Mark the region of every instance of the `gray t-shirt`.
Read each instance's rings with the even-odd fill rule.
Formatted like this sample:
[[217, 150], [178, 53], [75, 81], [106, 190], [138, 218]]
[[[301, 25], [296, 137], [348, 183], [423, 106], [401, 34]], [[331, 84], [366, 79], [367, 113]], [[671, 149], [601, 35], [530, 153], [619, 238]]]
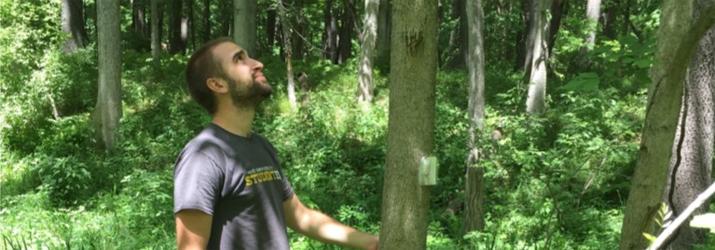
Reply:
[[283, 174], [273, 146], [263, 137], [255, 133], [248, 137], [244, 137], [231, 133], [212, 123], [186, 145], [178, 157], [174, 172], [174, 213], [188, 209], [196, 209], [213, 216], [208, 249], [289, 249], [285, 220], [282, 206], [282, 202], [292, 197], [293, 191], [287, 179]]

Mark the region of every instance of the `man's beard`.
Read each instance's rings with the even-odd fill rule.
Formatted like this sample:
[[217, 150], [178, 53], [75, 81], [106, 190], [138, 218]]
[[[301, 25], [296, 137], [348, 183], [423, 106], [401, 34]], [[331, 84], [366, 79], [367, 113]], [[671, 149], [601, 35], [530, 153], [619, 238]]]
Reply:
[[254, 107], [261, 103], [262, 101], [270, 96], [272, 92], [272, 87], [265, 83], [254, 82], [251, 86], [247, 88], [243, 88], [239, 89], [237, 81], [231, 79], [226, 76], [227, 83], [228, 81], [229, 90], [233, 103], [237, 107]]

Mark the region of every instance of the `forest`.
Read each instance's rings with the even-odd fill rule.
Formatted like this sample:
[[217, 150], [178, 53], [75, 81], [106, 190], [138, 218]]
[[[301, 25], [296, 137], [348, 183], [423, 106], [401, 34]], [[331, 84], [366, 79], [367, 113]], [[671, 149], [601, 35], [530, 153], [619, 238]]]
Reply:
[[[296, 195], [306, 205], [352, 227], [379, 236], [382, 249], [715, 249], [715, 221], [705, 219], [715, 207], [710, 201], [715, 136], [715, 0], [142, 0], [0, 0], [0, 249], [176, 249], [173, 179], [176, 160], [184, 145], [212, 121], [212, 116], [192, 99], [187, 89], [186, 68], [191, 55], [207, 41], [227, 36], [264, 65], [263, 71], [274, 93], [259, 105], [252, 128], [271, 142]], [[288, 230], [291, 249], [343, 249]]]

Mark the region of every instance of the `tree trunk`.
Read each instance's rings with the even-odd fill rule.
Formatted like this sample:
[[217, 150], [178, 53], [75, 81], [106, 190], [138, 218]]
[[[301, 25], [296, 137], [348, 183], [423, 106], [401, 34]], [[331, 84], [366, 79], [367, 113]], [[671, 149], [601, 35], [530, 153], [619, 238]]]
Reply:
[[70, 37], [64, 42], [63, 51], [67, 53], [72, 53], [78, 48], [82, 48], [86, 46], [87, 40], [83, 10], [83, 4], [82, 0], [62, 0], [62, 10], [61, 14], [62, 28], [63, 32], [68, 33]]
[[353, 34], [355, 31], [355, 23], [354, 0], [343, 0], [343, 8], [341, 13], [340, 22], [341, 20], [339, 33], [337, 62], [341, 64], [347, 61], [352, 54], [352, 42]]
[[380, 249], [407, 249], [420, 250], [426, 248], [426, 234], [428, 222], [429, 200], [429, 186], [421, 186], [418, 182], [418, 166], [422, 157], [433, 155], [435, 110], [435, 90], [437, 63], [437, 1], [429, 0], [395, 0], [393, 6], [394, 16], [392, 29], [391, 58], [389, 118], [386, 163], [382, 201], [382, 227], [380, 231]]
[[194, 5], [195, 5], [194, 1], [188, 0], [187, 0], [188, 22], [189, 37], [188, 42], [190, 48], [196, 48], [196, 27], [195, 22]]
[[305, 52], [305, 42], [303, 37], [308, 34], [307, 29], [309, 28], [306, 22], [305, 14], [304, 9], [304, 4], [303, 0], [294, 0], [293, 10], [295, 11], [295, 16], [292, 28], [292, 42], [293, 48], [292, 50], [293, 54], [293, 58], [299, 60], [303, 59]]
[[[711, 179], [713, 151], [713, 125], [715, 121], [713, 110], [713, 102], [715, 82], [715, 28], [711, 28], [709, 32], [700, 40], [696, 53], [691, 60], [685, 85], [685, 92], [678, 125], [676, 130], [667, 186], [666, 187], [666, 204], [669, 204], [674, 217], [678, 216], [702, 192], [711, 184]], [[684, 226], [677, 231], [668, 248], [673, 249], [692, 249], [693, 245], [705, 243], [706, 231]], [[703, 206], [696, 210], [697, 214], [707, 212], [707, 207]], [[689, 224], [690, 219], [685, 222]]]
[[283, 43], [283, 47], [285, 59], [286, 67], [286, 75], [288, 84], [287, 87], [288, 97], [290, 105], [294, 110], [297, 106], [297, 100], [295, 90], [295, 83], [292, 66], [291, 59], [292, 54], [291, 35], [290, 31], [287, 24], [287, 15], [285, 7], [282, 0], [278, 0], [278, 13], [281, 24]]
[[232, 0], [220, 0], [219, 2], [220, 6], [224, 6], [226, 7], [220, 8], [220, 12], [221, 20], [220, 24], [219, 36], [223, 37], [224, 36], [231, 36], [231, 32], [233, 21], [233, 17], [234, 17], [232, 9], [232, 8], [229, 7], [232, 6]]
[[715, 5], [710, 0], [710, 6], [702, 9], [702, 14], [698, 19], [693, 19], [693, 0], [664, 0], [661, 9], [662, 10], [655, 61], [652, 71], [653, 84], [649, 90], [649, 97], [646, 112], [646, 119], [643, 129], [638, 161], [636, 165], [632, 185], [626, 205], [621, 233], [620, 249], [642, 249], [646, 247], [646, 243], [643, 233], [654, 234], [657, 228], [654, 218], [662, 201], [667, 174], [683, 93], [683, 85], [688, 65], [700, 39], [715, 21]]
[[603, 23], [603, 34], [610, 39], [616, 39], [617, 35], [616, 16], [617, 18], [620, 6], [620, 0], [615, 0], [610, 2], [610, 4], [603, 6], [606, 8], [605, 13], [606, 11], [605, 17]]
[[375, 66], [385, 72], [389, 65], [390, 51], [390, 29], [391, 23], [390, 18], [391, 14], [391, 5], [390, 0], [380, 0], [379, 7], [378, 21], [377, 36], [376, 46], [377, 50], [377, 54], [375, 62]]
[[267, 11], [267, 15], [265, 27], [266, 27], [266, 32], [267, 42], [266, 49], [269, 50], [274, 46], [276, 38], [276, 11], [273, 9]]
[[538, 4], [539, 0], [522, 0], [522, 7], [524, 14], [523, 18], [525, 26], [525, 34], [523, 35], [525, 44], [525, 48], [523, 53], [522, 68], [525, 76], [529, 76], [531, 72], [532, 65], [533, 59], [533, 51], [535, 47], [535, 34], [537, 30], [540, 30], [540, 28], [535, 22], [536, 17], [538, 8]]
[[544, 112], [546, 107], [545, 102], [547, 78], [546, 69], [546, 65], [548, 58], [548, 45], [546, 41], [546, 35], [548, 34], [547, 9], [550, 4], [549, 0], [533, 0], [536, 2], [533, 6], [532, 15], [533, 19], [532, 24], [533, 46], [531, 50], [532, 58], [529, 81], [528, 94], [526, 104], [526, 111], [530, 114], [540, 114]]
[[98, 95], [97, 102], [93, 116], [97, 140], [105, 150], [110, 150], [114, 148], [116, 141], [116, 134], [122, 113], [121, 88], [121, 50], [119, 41], [121, 41], [120, 34], [120, 2], [112, 0], [97, 0], [98, 38], [98, 58], [99, 80]]
[[257, 25], [256, 27], [257, 4], [256, 0], [233, 0], [234, 11], [233, 34], [233, 40], [240, 46], [247, 51], [249, 55], [254, 56], [256, 53], [256, 35]]
[[551, 7], [551, 14], [552, 18], [550, 19], [549, 30], [549, 36], [547, 45], [548, 49], [548, 54], [551, 55], [554, 47], [558, 32], [560, 28], [563, 17], [567, 14], [568, 10], [568, 0], [553, 0]]
[[160, 41], [160, 17], [159, 0], [151, 0], [151, 51], [152, 57], [155, 63], [158, 63], [160, 51], [161, 50]]
[[379, 7], [379, 0], [365, 0], [365, 17], [363, 23], [363, 31], [361, 35], [361, 53], [359, 61], [358, 82], [358, 101], [370, 103], [373, 98], [373, 91], [374, 87], [372, 73], [372, 61], [374, 57], [376, 37], [377, 37], [377, 18]]
[[187, 21], [183, 14], [183, 0], [175, 0], [170, 2], [171, 12], [170, 16], [169, 29], [169, 51], [173, 54], [181, 52], [185, 50], [187, 38], [188, 38], [186, 25]]
[[338, 37], [337, 20], [334, 11], [334, 0], [326, 0], [326, 4], [324, 10], [324, 17], [325, 29], [323, 35], [323, 40], [324, 44], [323, 48], [324, 52], [324, 58], [331, 60], [334, 64], [338, 64], [337, 49], [338, 42], [337, 35]]
[[589, 51], [594, 47], [595, 43], [596, 36], [596, 32], [598, 28], [601, 6], [601, 0], [588, 0], [587, 3], [588, 35], [586, 39], [584, 50]]
[[137, 47], [143, 51], [147, 50], [147, 44], [148, 40], [147, 37], [148, 31], [146, 21], [145, 4], [146, 6], [145, 0], [132, 0], [132, 26], [134, 35], [137, 37], [138, 42]]
[[470, 125], [469, 134], [469, 153], [466, 160], [467, 170], [465, 184], [465, 210], [464, 233], [476, 230], [484, 230], [484, 206], [485, 199], [484, 168], [478, 165], [479, 158], [478, 137], [479, 132], [483, 129], [484, 117], [484, 77], [485, 73], [484, 68], [483, 23], [484, 17], [481, 0], [466, 0], [468, 40], [468, 49], [467, 60], [469, 80], [469, 89], [468, 112]]
[[212, 27], [210, 19], [211, 13], [210, 9], [210, 5], [211, 1], [209, 0], [205, 0], [204, 3], [204, 17], [203, 15], [204, 21], [204, 27], [202, 35], [203, 37], [203, 41], [204, 43], [209, 41], [210, 39], [211, 41], [211, 27]]

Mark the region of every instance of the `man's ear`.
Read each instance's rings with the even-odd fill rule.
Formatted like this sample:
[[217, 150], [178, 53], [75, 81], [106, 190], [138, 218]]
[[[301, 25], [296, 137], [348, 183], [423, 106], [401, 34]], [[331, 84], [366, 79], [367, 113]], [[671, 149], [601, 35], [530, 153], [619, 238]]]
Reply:
[[228, 92], [228, 88], [227, 83], [224, 79], [216, 78], [212, 77], [207, 79], [206, 83], [208, 88], [213, 92], [218, 93], [226, 93]]

